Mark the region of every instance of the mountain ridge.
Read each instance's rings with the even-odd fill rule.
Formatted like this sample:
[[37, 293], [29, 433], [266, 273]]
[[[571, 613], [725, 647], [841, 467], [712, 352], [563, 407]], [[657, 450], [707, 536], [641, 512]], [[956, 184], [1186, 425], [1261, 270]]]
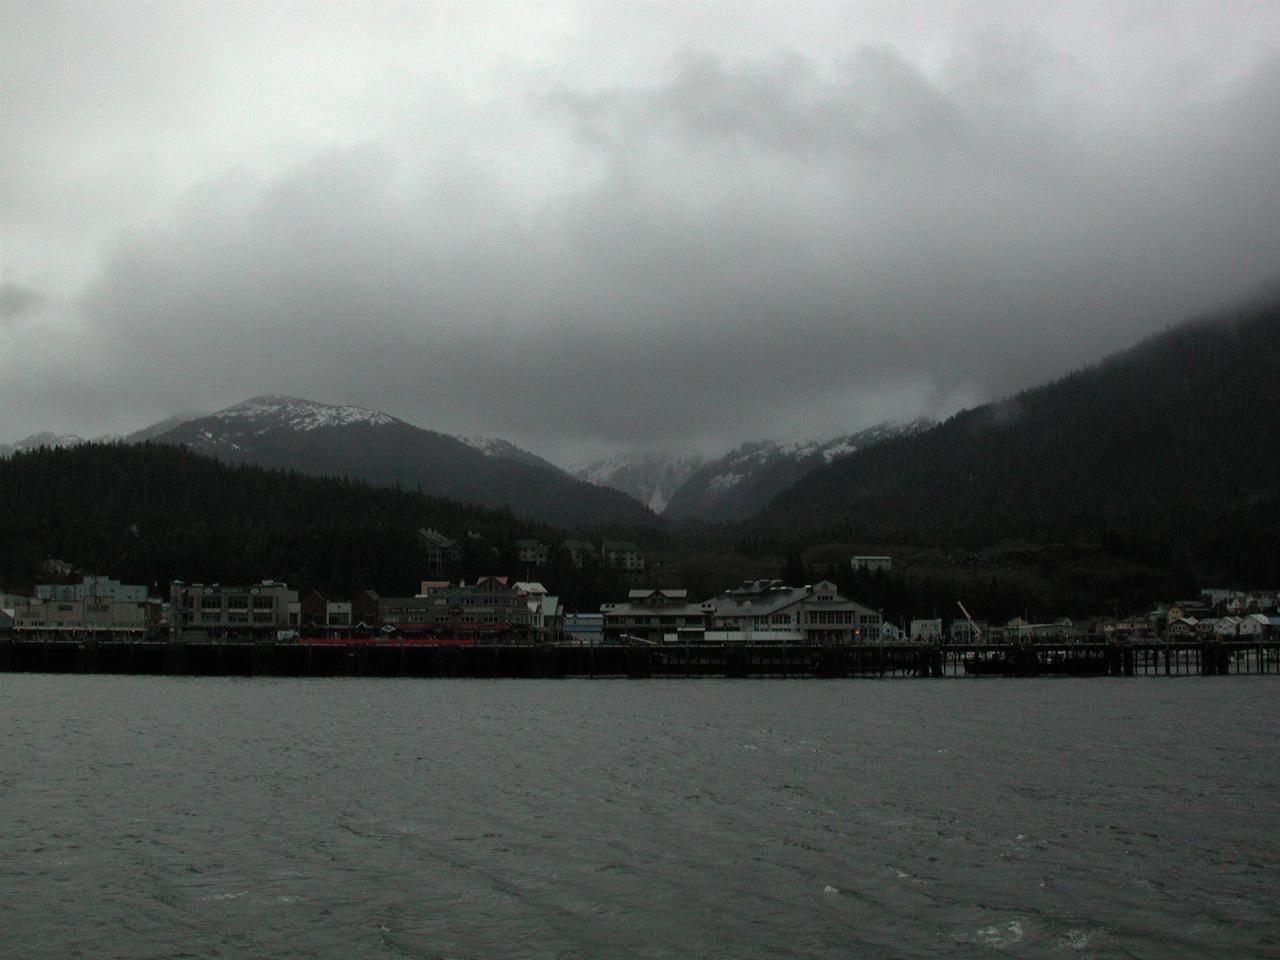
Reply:
[[[757, 518], [763, 529], [816, 533], [837, 530], [857, 536], [978, 544], [1014, 535], [1037, 539], [1125, 539], [1140, 550], [1154, 550], [1152, 537], [1186, 551], [1202, 550], [1208, 541], [1231, 553], [1209, 526], [1217, 516], [1238, 516], [1280, 538], [1280, 455], [1272, 439], [1280, 434], [1280, 296], [1225, 313], [1176, 325], [1112, 356], [1043, 385], [959, 413], [928, 431], [879, 444], [815, 471], [773, 499]], [[1240, 541], [1254, 536], [1237, 529]]]
[[825, 440], [756, 441], [743, 444], [721, 457], [705, 462], [693, 471], [672, 497], [663, 514], [667, 519], [724, 522], [745, 520], [763, 509], [772, 498], [788, 488], [812, 470], [862, 449], [891, 439], [916, 433], [931, 425], [931, 421], [919, 419], [903, 423], [888, 422]]
[[385, 413], [354, 406], [342, 406], [267, 393], [182, 424], [153, 438], [153, 442], [177, 445], [233, 462], [245, 462], [322, 476], [347, 476], [383, 486], [399, 486], [468, 503], [509, 508], [516, 514], [561, 527], [649, 526], [658, 519], [639, 503], [621, 493], [577, 481], [557, 469], [507, 457], [490, 455], [455, 437], [419, 427]]

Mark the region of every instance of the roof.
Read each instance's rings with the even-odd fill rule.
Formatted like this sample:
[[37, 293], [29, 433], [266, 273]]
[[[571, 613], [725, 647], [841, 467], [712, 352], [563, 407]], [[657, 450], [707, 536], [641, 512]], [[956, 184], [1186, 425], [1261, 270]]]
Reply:
[[666, 600], [685, 600], [688, 595], [688, 589], [665, 589], [642, 588], [629, 590], [628, 599], [632, 601], [654, 598], [659, 595]]
[[436, 546], [444, 548], [455, 546], [457, 541], [449, 538], [435, 530], [431, 528], [423, 529], [420, 528], [418, 532], [420, 537], [425, 540]]

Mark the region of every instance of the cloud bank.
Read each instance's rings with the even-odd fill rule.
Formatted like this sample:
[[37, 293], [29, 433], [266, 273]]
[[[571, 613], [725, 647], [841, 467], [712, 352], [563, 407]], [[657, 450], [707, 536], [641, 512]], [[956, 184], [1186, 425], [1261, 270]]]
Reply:
[[772, 5], [668, 9], [573, 7], [530, 18], [515, 8], [416, 5], [336, 7], [6, 7], [4, 194], [8, 231], [0, 307], [0, 404], [9, 438], [38, 429], [113, 430], [270, 391], [374, 407], [439, 430], [502, 435], [557, 457], [621, 446], [709, 447], [772, 434], [828, 435], [998, 397], [1101, 357], [1168, 323], [1242, 295], [1280, 273], [1280, 18], [1273, 7], [1077, 7], [1065, 15], [998, 5], [954, 7], [939, 21], [928, 7], [809, 7], [792, 22]]

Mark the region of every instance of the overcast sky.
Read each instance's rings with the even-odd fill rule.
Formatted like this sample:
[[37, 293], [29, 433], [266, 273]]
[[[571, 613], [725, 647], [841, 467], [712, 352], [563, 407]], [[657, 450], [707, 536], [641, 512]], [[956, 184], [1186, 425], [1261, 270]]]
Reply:
[[0, 3], [0, 203], [0, 442], [48, 429], [94, 436], [271, 392], [377, 408], [435, 430], [503, 436], [561, 461], [618, 447], [711, 447], [770, 436], [831, 436], [883, 420], [942, 414], [1043, 381], [1108, 354], [1183, 317], [1233, 301], [1280, 276], [1280, 3], [774, 3], [330, 4], [38, 3]]

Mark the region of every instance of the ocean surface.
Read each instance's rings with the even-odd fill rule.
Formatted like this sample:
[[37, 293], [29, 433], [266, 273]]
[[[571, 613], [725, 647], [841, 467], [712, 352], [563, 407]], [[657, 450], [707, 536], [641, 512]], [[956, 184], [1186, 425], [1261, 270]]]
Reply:
[[1280, 957], [1280, 678], [819, 681], [621, 680], [498, 681], [225, 679], [2, 674], [0, 684], [0, 956], [7, 958], [541, 958]]

